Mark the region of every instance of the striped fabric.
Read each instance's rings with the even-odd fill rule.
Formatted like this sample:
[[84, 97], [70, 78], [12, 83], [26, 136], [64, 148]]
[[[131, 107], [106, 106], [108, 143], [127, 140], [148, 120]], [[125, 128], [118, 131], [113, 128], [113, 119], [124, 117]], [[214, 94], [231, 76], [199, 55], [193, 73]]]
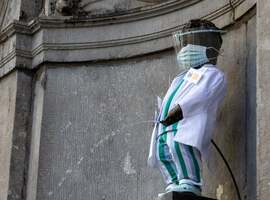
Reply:
[[[177, 131], [177, 128], [181, 125], [179, 122], [167, 127], [159, 123], [159, 132], [156, 145], [157, 145], [157, 159], [159, 162], [159, 168], [167, 184], [173, 183], [178, 184], [181, 179], [190, 180], [193, 184], [197, 185], [201, 185], [201, 163], [200, 152], [194, 147], [179, 143], [174, 141], [173, 138]], [[185, 82], [183, 78], [185, 74], [182, 74], [174, 79], [164, 99], [160, 112], [160, 118], [163, 119], [168, 115], [169, 110], [173, 107], [178, 95], [181, 90], [182, 86], [184, 86]]]
[[158, 137], [157, 144], [158, 148], [157, 149], [157, 158], [159, 162], [158, 166], [164, 178], [166, 183], [169, 184], [173, 183], [178, 184], [182, 179], [189, 180], [193, 184], [198, 186], [202, 185], [201, 172], [201, 159], [199, 150], [193, 147], [173, 141], [173, 135], [174, 133], [170, 131], [163, 134]]

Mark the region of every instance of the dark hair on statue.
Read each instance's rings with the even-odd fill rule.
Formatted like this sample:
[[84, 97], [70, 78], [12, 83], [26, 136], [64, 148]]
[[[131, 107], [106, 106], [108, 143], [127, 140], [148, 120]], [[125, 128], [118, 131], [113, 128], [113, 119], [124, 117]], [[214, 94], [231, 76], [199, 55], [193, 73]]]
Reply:
[[[205, 29], [220, 30], [215, 24], [207, 20], [199, 19], [194, 19], [190, 20], [188, 23], [187, 22], [184, 26], [182, 30], [183, 32], [190, 31], [188, 30], [196, 28], [201, 29]], [[214, 34], [217, 34], [220, 44], [222, 44], [223, 41], [220, 33], [218, 32]]]

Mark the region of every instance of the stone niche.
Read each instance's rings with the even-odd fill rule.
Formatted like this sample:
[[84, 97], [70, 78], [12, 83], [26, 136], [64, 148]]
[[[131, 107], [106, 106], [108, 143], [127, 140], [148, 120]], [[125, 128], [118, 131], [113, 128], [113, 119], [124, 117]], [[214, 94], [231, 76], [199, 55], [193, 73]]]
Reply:
[[143, 7], [148, 6], [154, 5], [166, 2], [167, 0], [56, 0], [55, 3], [57, 12], [62, 15], [100, 15], [109, 14], [116, 13], [114, 14], [126, 12], [129, 10], [135, 9], [139, 9]]

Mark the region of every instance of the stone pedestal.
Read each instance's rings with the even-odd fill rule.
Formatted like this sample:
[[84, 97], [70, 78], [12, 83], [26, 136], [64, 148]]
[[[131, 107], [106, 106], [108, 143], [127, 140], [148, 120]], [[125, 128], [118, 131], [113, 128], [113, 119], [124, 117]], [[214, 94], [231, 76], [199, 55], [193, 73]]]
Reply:
[[183, 193], [173, 192], [169, 192], [171, 193], [167, 193], [157, 198], [159, 199], [156, 200], [216, 200], [211, 198], [206, 197], [202, 197], [196, 196], [191, 193]]

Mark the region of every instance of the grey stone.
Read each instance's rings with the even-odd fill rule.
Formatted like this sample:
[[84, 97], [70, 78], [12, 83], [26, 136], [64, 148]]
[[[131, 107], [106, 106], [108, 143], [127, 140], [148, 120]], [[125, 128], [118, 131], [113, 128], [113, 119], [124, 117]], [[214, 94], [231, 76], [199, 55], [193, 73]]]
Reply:
[[27, 146], [29, 145], [28, 141], [31, 103], [31, 81], [32, 79], [31, 74], [20, 71], [14, 71], [14, 72], [5, 77], [0, 80], [0, 89], [1, 93], [0, 100], [0, 150], [0, 168], [1, 172], [0, 177], [0, 200], [8, 199], [10, 200], [17, 199], [21, 200], [25, 198], [26, 183], [25, 182], [27, 174], [27, 165], [28, 151]]
[[[198, 0], [190, 0], [186, 1], [176, 1], [165, 3], [160, 6], [154, 6], [148, 9], [135, 10], [109, 17], [107, 16], [94, 16], [84, 19], [79, 19], [70, 17], [56, 16], [49, 17], [44, 15], [28, 23], [21, 21], [15, 21], [13, 25], [6, 27], [1, 27], [2, 31], [0, 34], [0, 76], [4, 75], [16, 67], [22, 67], [33, 68], [37, 67], [44, 62], [78, 62], [95, 61], [115, 59], [123, 59], [164, 50], [172, 47], [171, 33], [177, 30], [186, 22], [192, 18], [199, 18], [203, 16], [210, 16], [205, 19], [213, 19], [216, 24], [221, 28], [232, 23], [230, 5], [225, 0], [222, 5], [220, 2], [209, 0], [202, 1]], [[238, 0], [233, 3], [235, 12], [240, 16], [249, 10], [255, 2], [245, 1], [240, 5]], [[52, 2], [45, 1], [45, 7], [48, 3]], [[195, 12], [196, 10], [201, 12]]]
[[269, 13], [270, 6], [268, 1], [262, 0], [258, 1], [257, 10], [257, 68], [256, 72], [257, 76], [257, 83], [256, 87], [257, 91], [257, 98], [256, 102], [257, 108], [256, 112], [257, 114], [257, 139], [256, 141], [257, 145], [257, 149], [256, 153], [257, 157], [257, 162], [256, 166], [257, 170], [257, 199], [261, 200], [265, 200], [269, 199], [270, 193], [269, 186], [270, 188], [270, 169], [269, 171], [270, 163], [269, 164], [270, 156], [270, 147], [269, 143], [270, 139], [270, 135], [269, 131], [270, 125], [269, 121], [270, 117], [270, 108], [269, 93], [270, 75], [269, 64], [270, 60], [269, 41], [270, 43], [269, 36], [270, 32], [268, 27], [270, 26]]
[[46, 68], [42, 68], [36, 73], [35, 78], [35, 80], [33, 90], [34, 99], [32, 103], [32, 114], [31, 139], [30, 137], [31, 144], [28, 146], [29, 150], [29, 160], [27, 178], [26, 177], [27, 185], [26, 198], [24, 199], [31, 200], [35, 200], [36, 198], [36, 191], [38, 178], [39, 158], [40, 140], [41, 128], [43, 113], [44, 90], [45, 89], [46, 81]]
[[214, 199], [206, 197], [193, 195], [192, 193], [184, 193], [172, 192], [168, 192], [170, 193], [166, 193], [157, 198], [157, 200], [214, 200]]
[[156, 99], [156, 95], [163, 96], [171, 78], [177, 73], [173, 52], [171, 51], [166, 53], [134, 59], [127, 61], [117, 61], [109, 63], [74, 65], [67, 68], [56, 65], [47, 65], [47, 79], [44, 100], [43, 116], [41, 132], [37, 195], [37, 199], [79, 199], [83, 200], [100, 198], [124, 200], [151, 199], [158, 193], [162, 191], [163, 182], [158, 172], [146, 166], [146, 162], [151, 134], [152, 122], [148, 121], [153, 119]]
[[[94, 16], [101, 15], [111, 15], [122, 14], [128, 12], [128, 10], [136, 9], [140, 9], [144, 6], [156, 4], [164, 2], [166, 1], [157, 0], [159, 1], [142, 1], [120, 0], [114, 0], [109, 2], [104, 0], [99, 0], [95, 1], [89, 0], [57, 0], [55, 4], [56, 9], [61, 15], [70, 16], [82, 17], [90, 15], [91, 16], [96, 15]], [[147, 3], [142, 3], [142, 2], [146, 2]], [[54, 2], [53, 5], [54, 7]]]
[[1, 173], [0, 174], [0, 199], [6, 200], [9, 192], [9, 177], [10, 171], [11, 153], [14, 148], [12, 142], [13, 128], [14, 124], [16, 99], [16, 80], [17, 78], [16, 73], [13, 73], [0, 80], [0, 89], [1, 93], [0, 98], [0, 111], [1, 109], [0, 116], [0, 164], [1, 162], [0, 169]]
[[16, 102], [15, 111], [13, 132], [12, 141], [12, 146], [10, 166], [9, 185], [9, 190], [8, 199], [10, 200], [25, 199], [26, 195], [26, 183], [28, 166], [29, 152], [28, 148], [30, 144], [29, 129], [30, 124], [31, 126], [31, 114], [32, 86], [32, 76], [33, 74], [28, 71], [22, 71], [20, 70], [16, 72], [17, 74], [17, 82], [16, 80], [17, 87], [17, 91], [21, 91], [16, 93]]
[[5, 27], [6, 27], [15, 20], [19, 20], [20, 16], [20, 0], [2, 0], [0, 3], [0, 30], [1, 30]]
[[[215, 140], [230, 165], [235, 176], [242, 198], [247, 195], [247, 191], [245, 188], [250, 184], [254, 184], [251, 182], [246, 183], [247, 173], [249, 172], [253, 174], [248, 174], [249, 178], [254, 176], [254, 167], [252, 171], [252, 163], [254, 163], [256, 158], [252, 156], [247, 157], [247, 150], [249, 153], [253, 152], [255, 147], [252, 138], [255, 134], [254, 129], [251, 129], [252, 125], [254, 128], [254, 123], [249, 123], [248, 128], [246, 120], [248, 115], [250, 120], [255, 118], [253, 114], [255, 106], [254, 100], [254, 76], [250, 70], [254, 70], [254, 63], [252, 63], [256, 56], [254, 53], [254, 43], [250, 39], [251, 35], [255, 35], [255, 29], [249, 28], [249, 38], [246, 37], [247, 26], [244, 22], [243, 24], [232, 29], [226, 34], [223, 37], [223, 43], [222, 48], [224, 49], [223, 56], [220, 56], [218, 62], [218, 66], [224, 70], [228, 80], [227, 94], [219, 115], [217, 121], [218, 126], [215, 131]], [[211, 147], [210, 155], [212, 159], [204, 165], [204, 174], [205, 184], [203, 188], [204, 193], [209, 195], [209, 196], [222, 198], [237, 199], [236, 192], [227, 169], [220, 156], [215, 149]], [[252, 187], [248, 186], [250, 188], [249, 193], [257, 193]], [[247, 127], [249, 130], [249, 134], [246, 133]], [[246, 91], [249, 91], [248, 97]], [[254, 22], [254, 18], [252, 18], [253, 24]], [[246, 54], [248, 50], [250, 53]], [[247, 144], [247, 140], [249, 140], [248, 145]], [[247, 79], [247, 73], [249, 73]]]
[[256, 43], [256, 32], [253, 27], [256, 27], [256, 17], [253, 17], [247, 24], [247, 52], [248, 56], [247, 61], [247, 74], [246, 87], [247, 89], [246, 104], [247, 110], [246, 115], [247, 144], [247, 182], [250, 184], [247, 184], [247, 199], [252, 200], [256, 199], [256, 139], [257, 141], [256, 134], [256, 48], [257, 50]]

